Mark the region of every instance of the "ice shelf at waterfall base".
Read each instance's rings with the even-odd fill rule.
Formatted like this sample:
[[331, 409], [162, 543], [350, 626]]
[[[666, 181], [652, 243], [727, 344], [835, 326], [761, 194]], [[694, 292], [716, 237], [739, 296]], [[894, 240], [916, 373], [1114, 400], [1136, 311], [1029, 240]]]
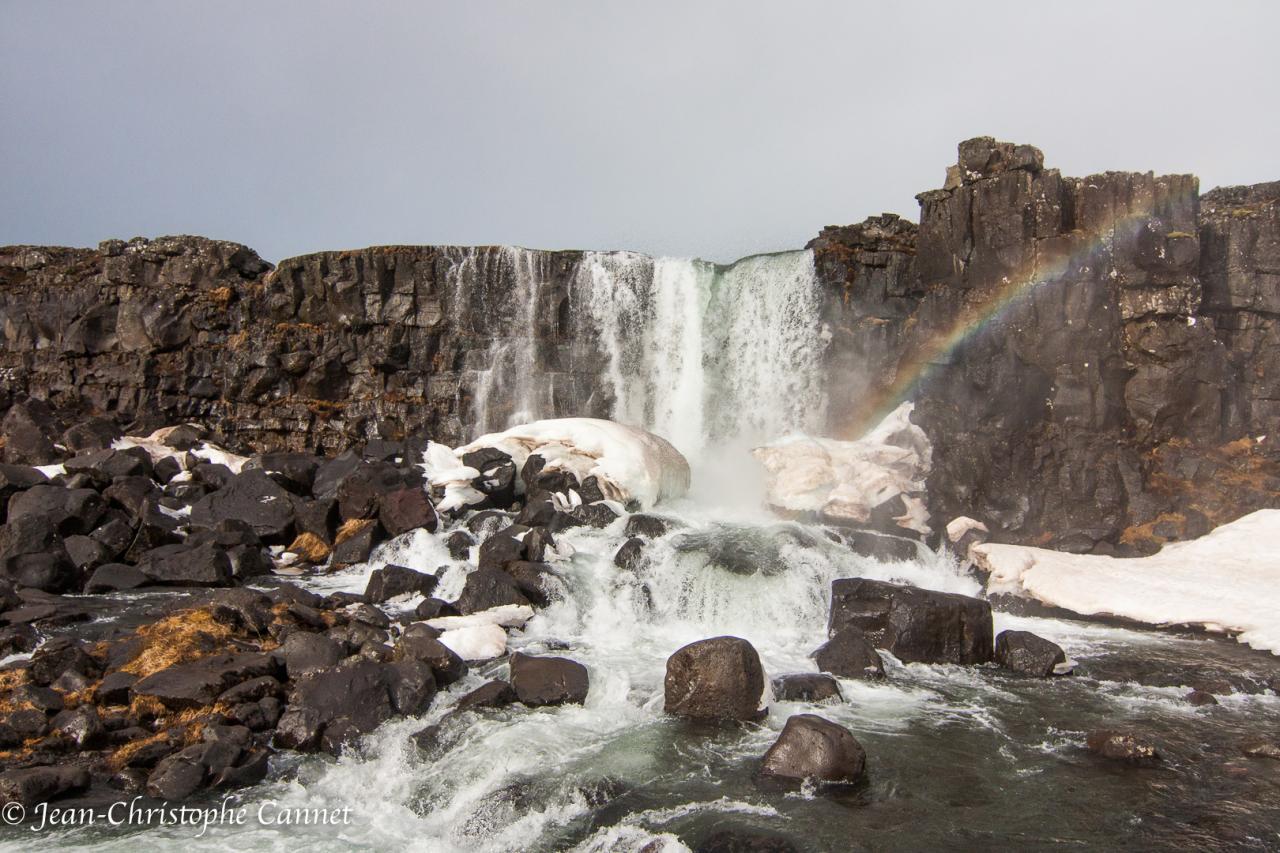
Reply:
[[[461, 457], [480, 448], [494, 448], [509, 455], [519, 471], [531, 455], [539, 455], [547, 462], [543, 470], [562, 470], [572, 473], [580, 484], [589, 476], [595, 476], [605, 497], [624, 505], [632, 501], [647, 509], [661, 500], [684, 496], [690, 485], [690, 468], [683, 455], [664, 439], [652, 433], [607, 420], [586, 418], [546, 419], [484, 436], [455, 450], [433, 442], [429, 444], [423, 464], [429, 484], [443, 488], [445, 496], [438, 509], [448, 511], [479, 502], [484, 496], [470, 485], [482, 473], [464, 464]], [[517, 492], [523, 487], [517, 479]]]
[[903, 513], [892, 520], [901, 528], [923, 534], [930, 532], [923, 494], [933, 452], [927, 434], [909, 420], [914, 405], [904, 402], [861, 438], [850, 442], [795, 434], [752, 450], [754, 456], [767, 469], [766, 502], [778, 510], [817, 513], [822, 520], [837, 524], [864, 524], [871, 520], [873, 509], [901, 496]]
[[979, 569], [989, 572], [987, 593], [1016, 593], [1087, 616], [1118, 616], [1154, 625], [1191, 625], [1236, 634], [1239, 642], [1280, 655], [1280, 510], [1268, 509], [1255, 512], [1220, 527], [1199, 539], [1169, 544], [1156, 554], [1139, 558], [1115, 558], [1097, 555], [1080, 555], [1022, 546], [995, 544], [974, 545], [970, 553]]

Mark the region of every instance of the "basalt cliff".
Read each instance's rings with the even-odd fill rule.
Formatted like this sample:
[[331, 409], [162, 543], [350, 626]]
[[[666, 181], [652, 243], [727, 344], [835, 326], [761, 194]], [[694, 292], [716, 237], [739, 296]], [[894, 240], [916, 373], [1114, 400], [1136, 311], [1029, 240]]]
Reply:
[[[889, 214], [823, 231], [811, 244], [823, 305], [813, 336], [823, 341], [828, 433], [850, 438], [903, 398], [916, 401], [915, 419], [934, 443], [928, 496], [935, 519], [967, 515], [987, 523], [995, 539], [1099, 553], [1143, 553], [1280, 501], [1280, 461], [1275, 434], [1280, 412], [1280, 182], [1200, 192], [1196, 177], [1113, 172], [1073, 179], [1045, 167], [1038, 149], [981, 138], [962, 143], [942, 189], [921, 193], [919, 225]], [[116, 430], [136, 434], [185, 420], [204, 423], [244, 449], [335, 451], [356, 442], [436, 439], [455, 444], [482, 426], [525, 410], [540, 416], [610, 416], [615, 402], [603, 374], [600, 331], [581, 322], [577, 290], [585, 253], [418, 246], [323, 252], [269, 264], [244, 245], [195, 237], [103, 241], [96, 249], [14, 246], [0, 249], [0, 401], [5, 462], [52, 463]]]

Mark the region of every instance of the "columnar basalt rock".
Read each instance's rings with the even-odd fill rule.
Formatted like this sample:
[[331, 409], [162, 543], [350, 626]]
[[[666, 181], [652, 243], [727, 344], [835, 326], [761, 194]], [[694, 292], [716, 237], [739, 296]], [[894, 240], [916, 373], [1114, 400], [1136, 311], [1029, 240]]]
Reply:
[[[996, 538], [1082, 551], [1150, 550], [1166, 540], [1199, 535], [1193, 490], [1215, 524], [1280, 501], [1280, 465], [1271, 447], [1230, 447], [1232, 441], [1274, 432], [1277, 349], [1275, 278], [1280, 265], [1280, 184], [1216, 190], [1201, 199], [1194, 176], [1110, 172], [1085, 178], [1065, 178], [1033, 148], [979, 138], [963, 142], [943, 189], [922, 193], [919, 230], [888, 215], [843, 228], [827, 228], [812, 244], [819, 273], [832, 294], [833, 345], [828, 357], [833, 432], [857, 433], [900, 398], [917, 400], [914, 417], [934, 442], [929, 507], [935, 517], [972, 516], [988, 524]], [[1235, 483], [1229, 495], [1213, 488], [1222, 479]]]

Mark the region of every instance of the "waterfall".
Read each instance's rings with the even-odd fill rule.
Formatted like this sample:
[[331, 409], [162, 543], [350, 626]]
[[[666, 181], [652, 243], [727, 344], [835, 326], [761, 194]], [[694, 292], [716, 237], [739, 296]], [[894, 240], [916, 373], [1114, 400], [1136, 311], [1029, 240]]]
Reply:
[[651, 259], [630, 253], [591, 253], [584, 257], [576, 283], [584, 292], [580, 298], [608, 364], [604, 373], [613, 401], [613, 418], [647, 428], [669, 439], [687, 455], [696, 456], [710, 443], [759, 441], [791, 431], [819, 428], [825, 412], [819, 367], [826, 341], [820, 320], [821, 300], [810, 251], [749, 257], [725, 268], [697, 260], [666, 258]]
[[482, 366], [465, 365], [464, 372], [472, 391], [470, 410], [466, 412], [474, 429], [481, 433], [548, 416], [552, 413], [552, 377], [544, 370], [534, 369], [539, 363], [537, 333], [552, 275], [549, 254], [512, 246], [452, 248], [446, 250], [445, 288], [450, 297], [451, 317], [455, 328], [489, 341]]
[[821, 320], [821, 298], [810, 251], [752, 256], [725, 267], [699, 260], [649, 256], [628, 252], [586, 252], [557, 278], [555, 254], [512, 247], [444, 249], [443, 285], [449, 298], [451, 322], [465, 340], [466, 363], [461, 365], [458, 411], [477, 435], [541, 418], [583, 415], [604, 416], [660, 434], [691, 458], [708, 447], [764, 441], [791, 431], [818, 429], [824, 417], [821, 360], [826, 341]]

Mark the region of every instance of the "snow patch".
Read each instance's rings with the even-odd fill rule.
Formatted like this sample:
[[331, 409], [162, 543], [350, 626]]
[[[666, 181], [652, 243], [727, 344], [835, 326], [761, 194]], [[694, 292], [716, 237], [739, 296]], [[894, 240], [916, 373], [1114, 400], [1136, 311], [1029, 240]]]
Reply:
[[164, 441], [177, 426], [172, 426], [159, 429], [145, 437], [126, 436], [115, 440], [111, 445], [112, 449], [123, 450], [138, 447], [144, 449], [155, 463], [165, 458], [176, 457], [186, 471], [186, 458], [188, 454], [204, 462], [224, 465], [236, 474], [240, 473], [249, 457], [237, 455], [209, 442], [203, 442], [187, 450], [180, 450], [167, 446]]
[[444, 631], [481, 626], [496, 625], [502, 627], [521, 626], [534, 616], [533, 608], [527, 605], [502, 605], [469, 615], [437, 617], [426, 621], [427, 625], [438, 630]]
[[[483, 448], [493, 448], [508, 454], [520, 471], [531, 454], [543, 457], [546, 471], [564, 470], [571, 473], [581, 482], [594, 475], [605, 497], [622, 505], [634, 499], [647, 509], [662, 500], [683, 496], [689, 488], [690, 474], [688, 462], [668, 441], [654, 434], [607, 420], [584, 418], [565, 418], [539, 421], [483, 436], [464, 446], [452, 450], [436, 443], [429, 443], [422, 464], [431, 487], [443, 489], [444, 498], [437, 506], [442, 512], [481, 502], [483, 496], [469, 484], [481, 473], [461, 462], [462, 455]], [[582, 502], [577, 493], [560, 498], [569, 506]]]
[[507, 637], [505, 630], [498, 624], [481, 624], [468, 627], [457, 628], [444, 631], [437, 639], [465, 661], [477, 661], [490, 660], [501, 656], [506, 653]]
[[970, 552], [979, 568], [990, 573], [987, 593], [1005, 592], [1022, 595], [1087, 616], [1104, 615], [1123, 617], [1154, 625], [1197, 625], [1211, 631], [1236, 633], [1240, 642], [1280, 655], [1280, 525], [1280, 510], [1260, 510], [1220, 527], [1200, 539], [1166, 545], [1159, 553], [1142, 558], [1115, 558], [1098, 555], [1079, 555], [1025, 546], [998, 544], [975, 545]]
[[900, 494], [907, 511], [895, 520], [901, 527], [928, 534], [928, 515], [921, 496], [931, 465], [932, 446], [925, 432], [909, 420], [914, 404], [904, 403], [860, 439], [849, 441], [792, 435], [753, 450], [753, 454], [767, 471], [766, 500], [770, 505], [784, 510], [818, 512], [822, 518], [837, 522], [867, 523], [874, 507]]

